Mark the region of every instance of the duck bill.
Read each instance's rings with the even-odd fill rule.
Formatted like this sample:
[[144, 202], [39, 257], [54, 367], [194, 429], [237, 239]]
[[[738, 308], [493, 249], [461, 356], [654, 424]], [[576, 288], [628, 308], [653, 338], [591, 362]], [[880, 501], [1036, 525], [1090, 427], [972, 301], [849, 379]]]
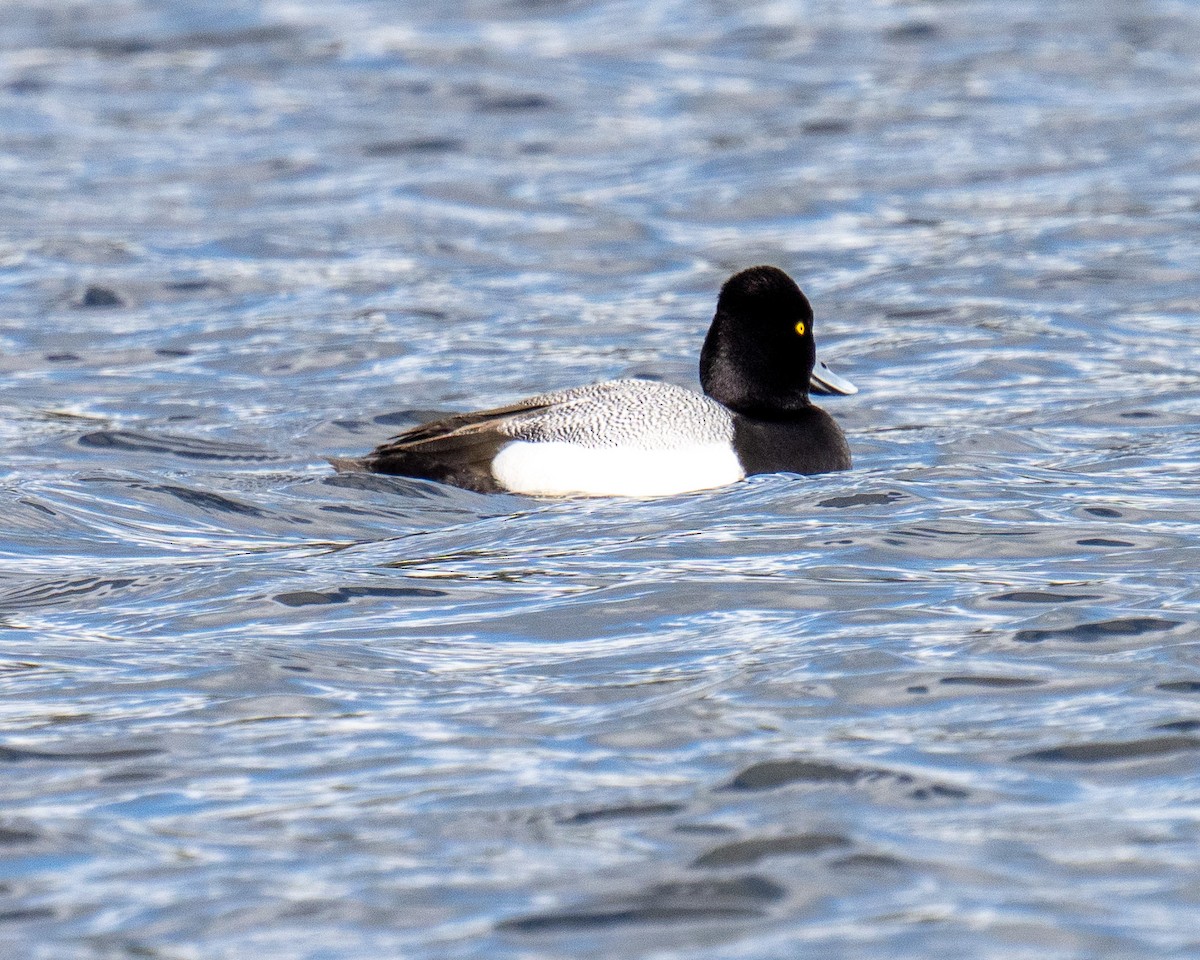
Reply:
[[859, 392], [858, 387], [848, 380], [835, 373], [823, 362], [818, 361], [814, 367], [810, 379], [810, 391], [822, 395], [853, 395]]

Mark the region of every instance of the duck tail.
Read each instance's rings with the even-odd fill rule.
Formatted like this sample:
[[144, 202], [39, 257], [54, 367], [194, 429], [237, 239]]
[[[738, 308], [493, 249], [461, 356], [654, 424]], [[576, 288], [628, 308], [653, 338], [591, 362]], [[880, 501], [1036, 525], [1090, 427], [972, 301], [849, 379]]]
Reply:
[[367, 461], [365, 458], [352, 458], [330, 457], [325, 459], [332, 465], [336, 472], [341, 473], [363, 472], [368, 470]]

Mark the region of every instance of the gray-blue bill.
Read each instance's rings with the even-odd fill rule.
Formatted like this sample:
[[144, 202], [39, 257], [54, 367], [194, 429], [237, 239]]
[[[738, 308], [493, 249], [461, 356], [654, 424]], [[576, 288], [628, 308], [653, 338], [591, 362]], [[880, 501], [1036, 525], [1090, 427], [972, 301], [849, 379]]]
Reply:
[[818, 361], [812, 372], [810, 380], [810, 391], [822, 395], [852, 395], [859, 392], [857, 387], [853, 383], [833, 372], [824, 362]]

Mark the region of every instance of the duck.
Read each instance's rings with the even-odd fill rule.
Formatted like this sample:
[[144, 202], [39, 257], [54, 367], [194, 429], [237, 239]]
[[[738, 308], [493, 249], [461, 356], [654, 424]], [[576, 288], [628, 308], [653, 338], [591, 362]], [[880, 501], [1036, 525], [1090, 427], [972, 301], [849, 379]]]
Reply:
[[502, 407], [454, 415], [417, 426], [387, 440], [364, 457], [329, 459], [338, 472], [367, 472], [430, 480], [483, 493], [503, 492], [543, 497], [598, 496], [658, 497], [708, 490], [730, 485], [752, 475], [782, 473], [811, 475], [851, 469], [852, 457], [845, 435], [834, 419], [810, 400], [810, 393], [851, 395], [859, 389], [817, 360], [811, 304], [794, 280], [777, 266], [755, 266], [736, 273], [721, 286], [712, 322], [701, 349], [699, 367], [702, 394], [667, 382], [627, 377], [539, 394]]

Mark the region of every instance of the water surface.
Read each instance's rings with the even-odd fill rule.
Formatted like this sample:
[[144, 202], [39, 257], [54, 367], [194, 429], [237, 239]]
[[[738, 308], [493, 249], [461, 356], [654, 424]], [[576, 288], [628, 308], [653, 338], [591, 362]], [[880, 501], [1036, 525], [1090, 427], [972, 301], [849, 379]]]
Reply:
[[[5, 447], [0, 528], [0, 848], [0, 940], [6, 956], [43, 960], [307, 958], [816, 957], [1191, 957], [1200, 954], [1200, 659], [1196, 302], [1200, 302], [1200, 9], [1190, 2], [702, 3], [436, 3], [99, 0], [86, 4], [0, 3], [0, 431]], [[710, 493], [648, 501], [554, 501], [471, 494], [415, 480], [335, 476], [321, 458], [360, 452], [422, 417], [618, 375], [652, 375], [689, 384], [718, 287], [732, 270], [766, 261], [793, 272], [814, 301], [821, 352], [863, 392], [825, 402], [849, 433], [857, 469], [815, 479], [772, 475]]]

